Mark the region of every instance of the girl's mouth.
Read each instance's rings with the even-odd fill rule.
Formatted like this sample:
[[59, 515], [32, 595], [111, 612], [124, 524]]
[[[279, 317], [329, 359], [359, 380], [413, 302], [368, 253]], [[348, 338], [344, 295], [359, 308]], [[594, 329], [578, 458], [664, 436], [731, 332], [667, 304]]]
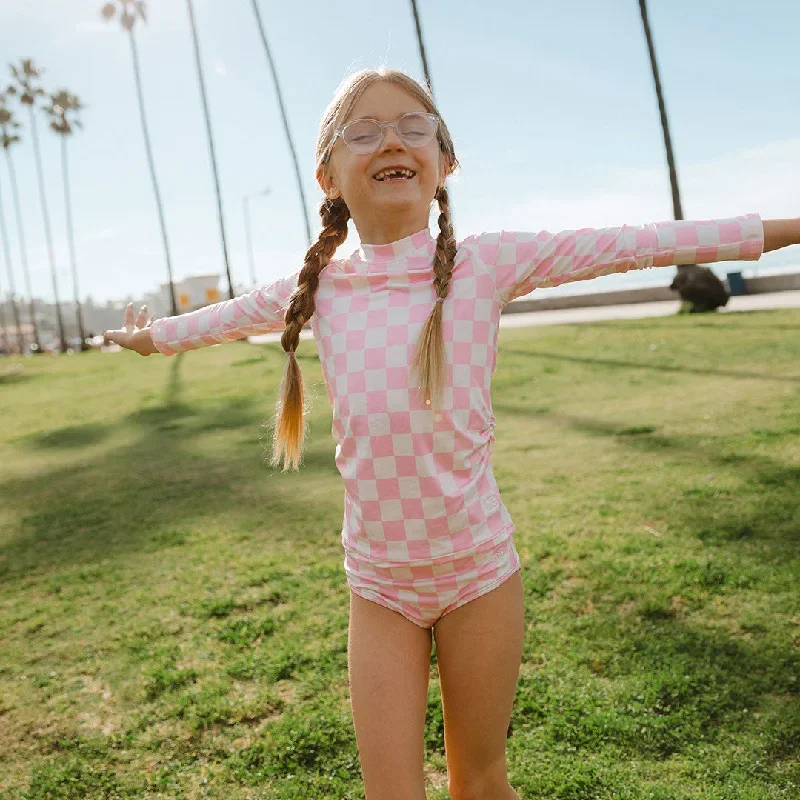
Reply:
[[416, 171], [406, 168], [389, 168], [376, 173], [373, 177], [373, 179], [381, 182], [393, 182], [409, 180], [413, 179], [416, 175]]

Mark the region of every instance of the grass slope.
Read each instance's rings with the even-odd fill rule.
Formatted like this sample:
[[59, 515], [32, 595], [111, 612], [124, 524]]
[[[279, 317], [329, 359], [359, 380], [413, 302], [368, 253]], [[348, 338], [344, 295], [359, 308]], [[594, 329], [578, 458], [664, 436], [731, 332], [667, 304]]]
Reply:
[[[114, 798], [274, 798], [363, 798], [347, 694], [347, 594], [340, 541], [343, 487], [335, 467], [330, 412], [314, 345], [304, 341], [299, 352], [313, 404], [306, 461], [298, 474], [282, 474], [266, 466], [269, 421], [285, 358], [278, 345], [235, 343], [168, 359], [125, 353], [2, 361], [0, 378], [0, 798], [6, 800], [103, 800]], [[526, 643], [508, 747], [510, 780], [523, 798], [652, 800], [753, 800], [800, 797], [800, 607], [800, 313], [780, 311], [652, 319], [502, 331], [493, 395], [497, 423], [493, 465], [514, 522], [526, 594]], [[447, 798], [442, 721], [434, 650], [425, 739], [430, 800]]]

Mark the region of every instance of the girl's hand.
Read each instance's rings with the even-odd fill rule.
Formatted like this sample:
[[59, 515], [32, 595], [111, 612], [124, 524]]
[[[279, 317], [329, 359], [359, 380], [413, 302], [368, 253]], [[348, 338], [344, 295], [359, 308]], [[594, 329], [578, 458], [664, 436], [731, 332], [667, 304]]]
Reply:
[[108, 330], [104, 332], [104, 340], [112, 342], [145, 356], [159, 352], [155, 346], [149, 329], [153, 321], [153, 316], [146, 320], [146, 305], [142, 306], [135, 321], [133, 303], [128, 303], [124, 314], [123, 327], [117, 330]]

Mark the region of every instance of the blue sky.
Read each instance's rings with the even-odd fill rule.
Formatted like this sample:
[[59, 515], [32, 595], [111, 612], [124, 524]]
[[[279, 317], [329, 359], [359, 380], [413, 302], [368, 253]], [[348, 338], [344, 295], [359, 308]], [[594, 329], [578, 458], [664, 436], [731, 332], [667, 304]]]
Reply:
[[[502, 228], [533, 230], [646, 223], [673, 217], [658, 113], [636, 0], [419, 0], [435, 93], [463, 166], [452, 184], [456, 236]], [[755, 211], [766, 218], [800, 216], [800, 61], [797, 57], [800, 5], [792, 0], [649, 0], [650, 18], [660, 64], [687, 218], [723, 217]], [[43, 84], [49, 91], [65, 86], [85, 102], [84, 127], [69, 144], [81, 299], [136, 298], [156, 289], [167, 275], [136, 104], [129, 44], [119, 25], [100, 19], [101, 0], [4, 0], [0, 9], [0, 63], [31, 57], [44, 67]], [[252, 200], [257, 280], [265, 284], [300, 267], [306, 243], [298, 196], [271, 79], [248, 0], [194, 0], [220, 167], [232, 272], [236, 285], [250, 285], [241, 197], [268, 185], [272, 194]], [[421, 77], [409, 0], [300, 0], [291, 3], [259, 0], [282, 81], [315, 231], [320, 193], [313, 176], [315, 144], [320, 115], [348, 71], [384, 63]], [[224, 271], [209, 161], [185, 0], [152, 0], [147, 25], [137, 28], [148, 117], [177, 277]], [[35, 295], [50, 300], [53, 296], [29, 137], [13, 153], [20, 182]], [[73, 296], [65, 233], [59, 144], [40, 124], [61, 297]], [[555, 293], [670, 280], [673, 268], [606, 277], [545, 292]], [[762, 270], [800, 264], [797, 247], [740, 266]], [[0, 186], [8, 224], [13, 221], [6, 170], [0, 162]], [[18, 293], [23, 286], [14, 227], [10, 225]], [[354, 231], [339, 252], [342, 256], [358, 245]], [[5, 294], [9, 286], [3, 267], [0, 286]]]

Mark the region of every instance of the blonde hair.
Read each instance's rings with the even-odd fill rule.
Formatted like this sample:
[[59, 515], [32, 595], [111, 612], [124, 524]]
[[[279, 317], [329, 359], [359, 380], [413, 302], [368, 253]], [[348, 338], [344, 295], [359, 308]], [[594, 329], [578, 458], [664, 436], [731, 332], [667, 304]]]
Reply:
[[[305, 412], [303, 379], [295, 354], [302, 328], [315, 312], [315, 296], [321, 273], [346, 238], [350, 212], [342, 197], [322, 200], [319, 211], [323, 227], [318, 239], [307, 251], [297, 285], [284, 316], [286, 326], [280, 342], [288, 357], [276, 405], [272, 465], [277, 467], [283, 458], [283, 471], [298, 468], [302, 454], [307, 422]], [[428, 404], [438, 407], [441, 402], [445, 372], [445, 357], [442, 330], [442, 300], [448, 296], [456, 251], [456, 243], [450, 216], [447, 188], [440, 186], [435, 195], [440, 211], [438, 222], [439, 229], [434, 260], [433, 284], [438, 298], [422, 329], [412, 364], [417, 371], [421, 388]], [[451, 137], [429, 91], [409, 76], [397, 70], [380, 69], [358, 71], [342, 82], [322, 118], [316, 149], [316, 170], [325, 170], [330, 157], [331, 145], [336, 129], [347, 117], [363, 92], [376, 81], [383, 81], [398, 86], [420, 102], [428, 112], [436, 114], [439, 119], [437, 138], [449, 175], [458, 165]]]

